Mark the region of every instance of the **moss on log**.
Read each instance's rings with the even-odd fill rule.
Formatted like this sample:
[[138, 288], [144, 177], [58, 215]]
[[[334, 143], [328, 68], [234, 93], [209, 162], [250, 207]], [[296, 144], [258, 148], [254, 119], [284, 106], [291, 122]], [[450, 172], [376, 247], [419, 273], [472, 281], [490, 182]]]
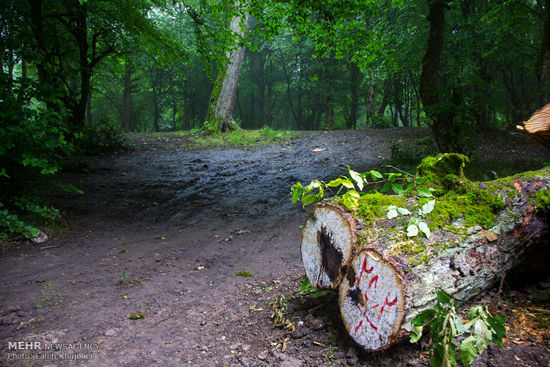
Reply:
[[[359, 199], [359, 207], [352, 210], [346, 209], [338, 199], [332, 199], [316, 205], [306, 219], [302, 241], [302, 258], [310, 283], [321, 288], [339, 288], [340, 306], [344, 323], [350, 336], [367, 350], [380, 350], [388, 347], [412, 330], [411, 320], [435, 302], [435, 290], [439, 289], [466, 301], [496, 283], [506, 272], [547, 241], [549, 204], [550, 167], [489, 182], [470, 182], [462, 173], [468, 158], [455, 154], [446, 154], [435, 157], [426, 158], [418, 168], [417, 177], [424, 180], [422, 187], [432, 187], [434, 198], [425, 198], [414, 192], [405, 197], [376, 194], [366, 194]], [[411, 217], [424, 205], [435, 199], [435, 205], [431, 213], [421, 216], [431, 231], [429, 238], [422, 233], [409, 237], [406, 230]], [[412, 214], [389, 219], [386, 214], [389, 204], [406, 209]]]

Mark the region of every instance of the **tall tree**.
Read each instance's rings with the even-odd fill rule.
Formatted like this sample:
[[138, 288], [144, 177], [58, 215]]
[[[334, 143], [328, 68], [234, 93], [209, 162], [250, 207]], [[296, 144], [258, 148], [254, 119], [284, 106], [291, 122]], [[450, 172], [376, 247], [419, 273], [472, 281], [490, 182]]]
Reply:
[[239, 78], [244, 60], [245, 52], [245, 48], [241, 41], [247, 30], [249, 19], [249, 14], [245, 5], [241, 4], [239, 1], [235, 1], [233, 7], [236, 12], [233, 16], [229, 28], [231, 34], [236, 36], [237, 44], [233, 44], [226, 54], [227, 60], [219, 72], [210, 98], [210, 102], [207, 119], [204, 126], [205, 131], [216, 132], [218, 131], [223, 132], [234, 129], [237, 125], [234, 123], [232, 115]]

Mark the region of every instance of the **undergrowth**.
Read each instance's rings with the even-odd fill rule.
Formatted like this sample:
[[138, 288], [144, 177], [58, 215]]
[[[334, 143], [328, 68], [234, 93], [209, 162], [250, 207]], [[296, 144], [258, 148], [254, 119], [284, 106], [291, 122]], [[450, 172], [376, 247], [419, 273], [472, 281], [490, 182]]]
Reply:
[[[207, 135], [198, 134], [192, 137], [191, 141], [196, 144], [206, 147], [239, 146], [249, 146], [273, 144], [282, 140], [290, 139], [296, 137], [298, 133], [293, 131], [283, 130], [275, 130], [265, 125], [262, 129], [256, 130], [236, 130], [224, 133], [219, 133]], [[177, 132], [174, 134], [181, 135], [188, 134], [185, 132]]]

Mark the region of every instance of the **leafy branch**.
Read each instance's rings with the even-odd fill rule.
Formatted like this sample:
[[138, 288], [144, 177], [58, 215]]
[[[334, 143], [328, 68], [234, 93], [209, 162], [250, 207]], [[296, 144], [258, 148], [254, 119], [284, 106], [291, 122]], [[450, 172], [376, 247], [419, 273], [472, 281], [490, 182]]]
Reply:
[[393, 191], [396, 195], [405, 195], [413, 190], [415, 184], [411, 183], [405, 188], [399, 181], [403, 181], [404, 173], [381, 173], [375, 170], [359, 173], [351, 169], [347, 166], [349, 176], [342, 176], [327, 183], [326, 182], [317, 180], [311, 181], [309, 185], [303, 186], [301, 182], [298, 182], [291, 187], [292, 199], [292, 203], [302, 202], [303, 207], [320, 201], [325, 197], [325, 193], [329, 192], [334, 195], [339, 195], [342, 190], [348, 190], [342, 196], [343, 203], [346, 207], [354, 209], [358, 206], [358, 198], [368, 192], [364, 190], [368, 187], [383, 185], [380, 191], [385, 192]]
[[[456, 303], [454, 299], [441, 289], [437, 293], [437, 301], [433, 308], [427, 309], [421, 313], [412, 321], [415, 326], [411, 332], [410, 341], [415, 344], [422, 336], [423, 328], [429, 326], [432, 341], [430, 347], [430, 367], [446, 367], [457, 366], [457, 350], [460, 349], [459, 358], [466, 367], [472, 364], [477, 355], [481, 355], [488, 345], [492, 342], [502, 347], [502, 339], [506, 337], [505, 322], [505, 316], [501, 314], [494, 316], [487, 310], [486, 306], [478, 305], [471, 308], [468, 313], [468, 321], [464, 322], [457, 314]], [[463, 335], [467, 335], [458, 346], [456, 340]]]

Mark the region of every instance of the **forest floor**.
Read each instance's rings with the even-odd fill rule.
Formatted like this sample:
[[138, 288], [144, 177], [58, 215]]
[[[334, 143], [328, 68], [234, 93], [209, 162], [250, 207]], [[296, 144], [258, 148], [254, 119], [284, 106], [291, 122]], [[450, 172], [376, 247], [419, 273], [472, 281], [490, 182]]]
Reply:
[[[255, 366], [427, 366], [427, 338], [415, 345], [404, 342], [381, 353], [362, 352], [347, 335], [340, 320], [336, 298], [332, 295], [313, 299], [299, 298], [288, 303], [287, 317], [298, 326], [292, 335], [272, 326], [270, 303], [279, 296], [296, 294], [304, 272], [300, 257], [301, 226], [308, 212], [290, 202], [289, 188], [297, 181], [308, 183], [313, 179], [331, 179], [345, 173], [346, 164], [359, 171], [376, 168], [390, 158], [391, 141], [400, 138], [413, 142], [428, 135], [427, 129], [399, 129], [322, 132], [304, 133], [276, 144], [254, 147], [203, 148], [183, 147], [187, 137], [171, 135], [133, 135], [133, 149], [126, 153], [95, 158], [87, 172], [63, 174], [62, 180], [84, 190], [84, 195], [55, 193], [51, 200], [64, 214], [67, 229], [39, 245], [21, 241], [4, 246], [0, 259], [0, 365], [5, 366]], [[473, 366], [549, 366], [550, 353], [549, 304], [540, 303], [540, 295], [549, 294], [550, 284], [543, 282], [505, 291], [499, 296], [494, 289], [481, 296], [479, 301], [488, 300], [508, 317], [508, 337], [503, 348], [491, 346]], [[537, 158], [550, 161], [550, 154], [525, 138], [513, 134], [487, 138], [479, 158], [524, 162]], [[11, 342], [40, 342], [42, 350], [13, 350]], [[45, 350], [52, 345], [60, 350]]]

